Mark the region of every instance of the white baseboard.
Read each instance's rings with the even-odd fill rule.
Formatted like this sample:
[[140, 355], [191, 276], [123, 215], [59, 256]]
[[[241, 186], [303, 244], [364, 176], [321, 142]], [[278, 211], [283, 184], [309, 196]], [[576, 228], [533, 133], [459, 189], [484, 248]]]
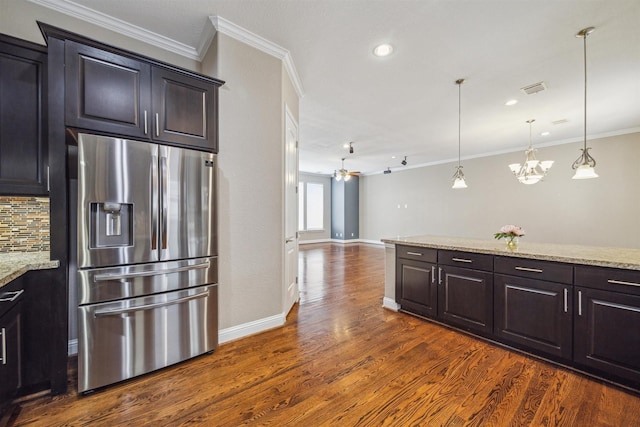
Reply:
[[385, 308], [396, 312], [400, 309], [400, 305], [396, 303], [393, 299], [384, 296], [383, 301], [383, 308]]
[[[238, 339], [255, 334], [284, 325], [287, 317], [283, 314], [279, 314], [267, 318], [261, 319], [232, 327], [221, 330], [219, 330], [219, 342], [220, 344]], [[68, 356], [75, 355], [78, 353], [78, 339], [68, 340]]]
[[78, 339], [68, 340], [68, 356], [75, 355], [78, 353]]
[[284, 325], [286, 321], [286, 314], [281, 313], [276, 315], [239, 325], [224, 329], [219, 331], [219, 342], [220, 344], [242, 338], [247, 336], [252, 335], [271, 329], [279, 327]]
[[299, 240], [299, 245], [321, 243], [327, 243], [348, 244], [352, 244], [361, 243], [377, 245], [384, 245], [384, 242], [378, 240], [360, 239], [355, 239], [345, 240], [327, 238], [327, 239], [302, 240]]
[[327, 238], [323, 239], [319, 239], [305, 240], [299, 240], [299, 245], [309, 244], [320, 243], [330, 243], [331, 241], [331, 239]]

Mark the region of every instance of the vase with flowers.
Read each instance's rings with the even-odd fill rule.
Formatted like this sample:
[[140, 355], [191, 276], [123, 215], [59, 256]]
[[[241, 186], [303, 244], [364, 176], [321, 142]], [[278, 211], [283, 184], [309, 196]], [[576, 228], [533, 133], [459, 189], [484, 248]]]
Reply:
[[508, 249], [513, 249], [517, 248], [518, 240], [519, 237], [523, 237], [525, 235], [525, 231], [521, 227], [513, 225], [506, 225], [501, 227], [500, 231], [494, 234], [494, 238], [499, 240], [503, 238], [506, 239]]

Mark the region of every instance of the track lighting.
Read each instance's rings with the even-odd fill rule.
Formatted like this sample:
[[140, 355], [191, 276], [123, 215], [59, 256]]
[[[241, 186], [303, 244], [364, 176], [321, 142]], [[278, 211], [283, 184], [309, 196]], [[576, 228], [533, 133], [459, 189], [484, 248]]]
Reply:
[[349, 145], [349, 153], [352, 154], [354, 153], [354, 149], [352, 145], [352, 142], [350, 142]]
[[407, 156], [404, 156], [404, 160], [400, 163], [404, 166], [408, 165], [407, 164]]
[[386, 170], [382, 173], [386, 174], [390, 174], [392, 171], [391, 172], [390, 167], [388, 167], [387, 170]]

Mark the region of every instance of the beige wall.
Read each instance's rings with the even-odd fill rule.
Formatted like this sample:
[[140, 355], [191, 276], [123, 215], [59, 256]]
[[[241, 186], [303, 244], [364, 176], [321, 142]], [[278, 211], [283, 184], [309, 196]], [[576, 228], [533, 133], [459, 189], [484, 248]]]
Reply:
[[194, 71], [199, 71], [200, 66], [198, 62], [185, 57], [128, 37], [81, 20], [63, 14], [25, 0], [0, 0], [0, 33], [6, 34], [36, 43], [45, 45], [45, 43], [37, 24], [38, 21], [57, 27], [127, 50]]
[[220, 91], [219, 163], [218, 184], [219, 218], [219, 266], [220, 328], [223, 329], [282, 314], [283, 258], [283, 144], [284, 109], [281, 90], [281, 61], [218, 32], [203, 64], [202, 71], [227, 81]]
[[523, 241], [640, 248], [640, 189], [640, 133], [630, 134], [588, 141], [592, 154], [597, 160], [596, 170], [601, 178], [589, 180], [572, 180], [571, 164], [580, 153], [581, 143], [574, 143], [538, 149], [538, 158], [555, 160], [555, 164], [543, 182], [530, 186], [520, 184], [507, 168], [508, 163], [523, 162], [525, 147], [519, 152], [462, 161], [469, 188], [463, 190], [452, 190], [450, 178], [455, 170], [452, 163], [397, 172], [362, 177], [360, 189], [360, 235], [362, 239], [378, 240], [387, 237], [427, 234], [489, 239], [504, 224], [515, 224], [524, 227], [527, 233]]

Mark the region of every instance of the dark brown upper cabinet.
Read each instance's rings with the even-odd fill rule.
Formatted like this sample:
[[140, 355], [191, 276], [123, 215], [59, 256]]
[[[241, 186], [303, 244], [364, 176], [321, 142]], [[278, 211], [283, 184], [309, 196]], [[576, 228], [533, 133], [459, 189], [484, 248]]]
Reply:
[[186, 146], [217, 152], [217, 99], [220, 82], [173, 68], [166, 67], [133, 57], [71, 40], [66, 40], [65, 48], [65, 125], [72, 127]]
[[47, 173], [48, 159], [47, 136], [47, 55], [45, 47], [4, 35], [0, 35], [0, 195], [47, 195]]

